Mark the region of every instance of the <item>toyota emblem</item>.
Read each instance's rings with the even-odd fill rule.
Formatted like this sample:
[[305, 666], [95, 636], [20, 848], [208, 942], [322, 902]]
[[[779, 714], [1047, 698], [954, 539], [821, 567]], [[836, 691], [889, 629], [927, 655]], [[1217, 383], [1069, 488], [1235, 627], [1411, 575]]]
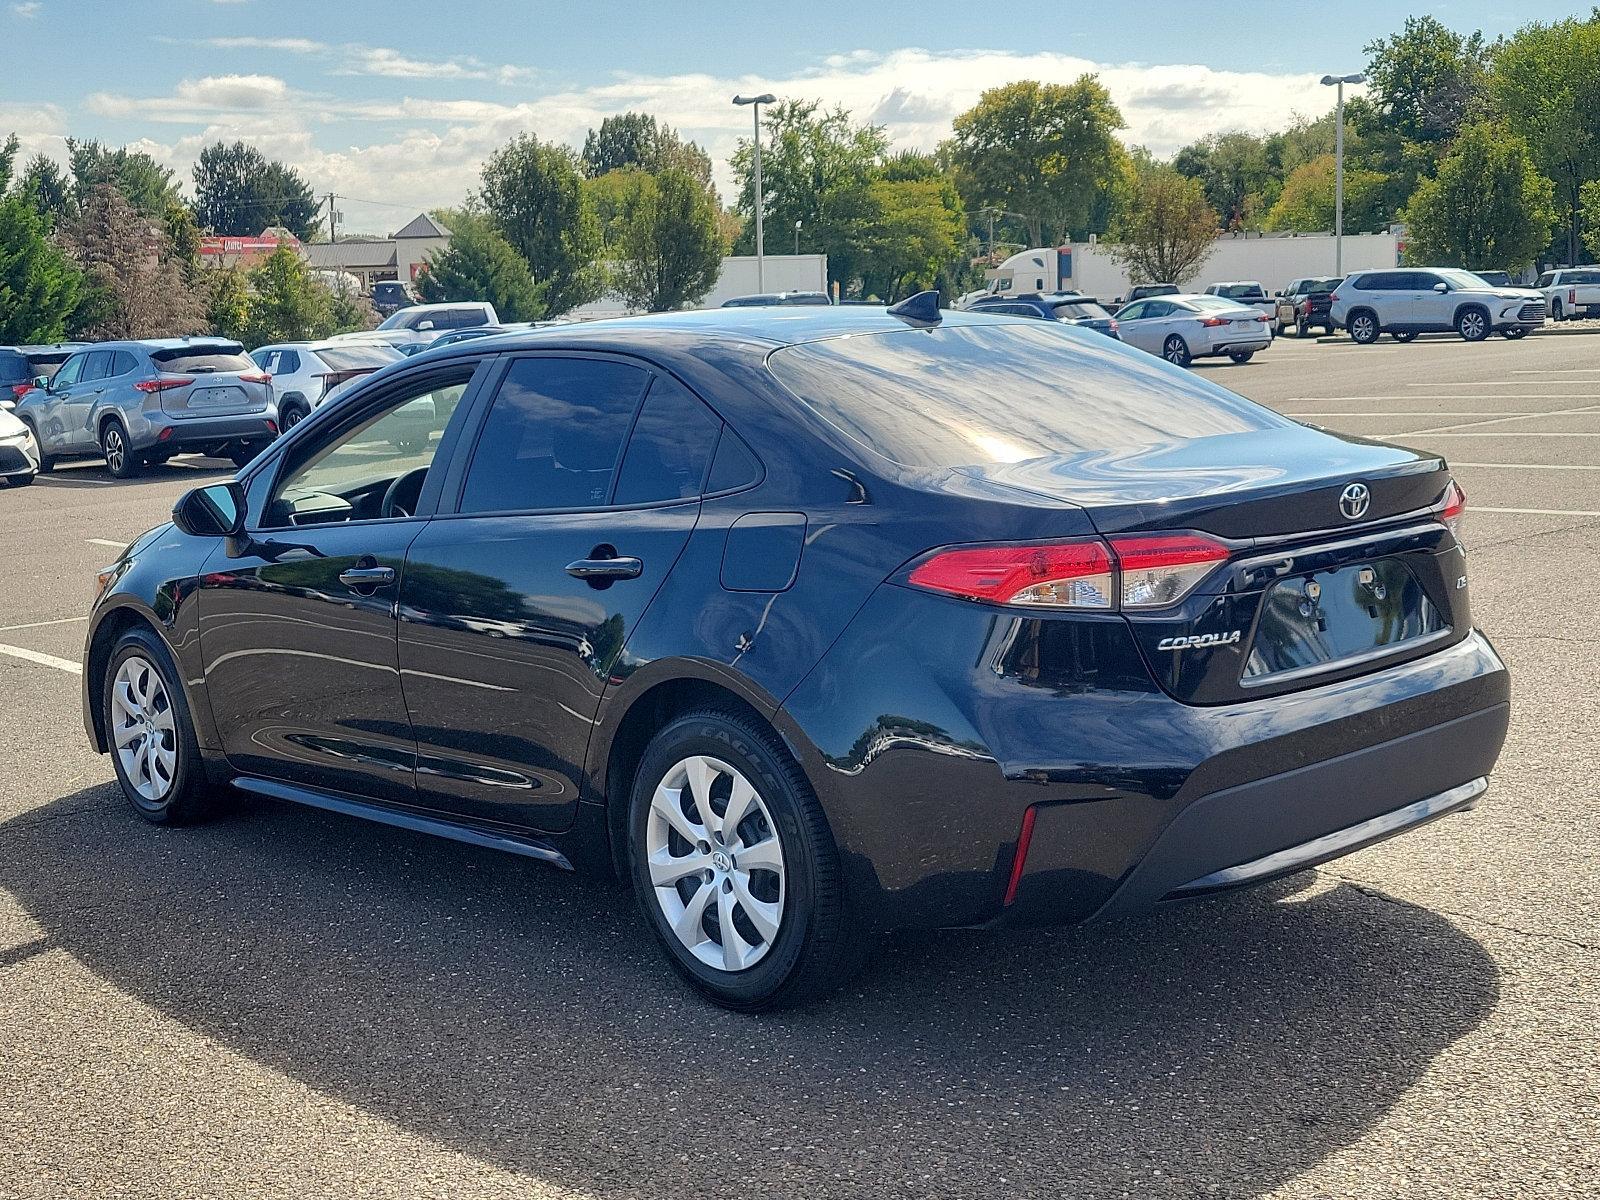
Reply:
[[1366, 514], [1370, 503], [1370, 491], [1363, 483], [1351, 483], [1344, 488], [1339, 499], [1339, 507], [1344, 517], [1349, 520], [1358, 520]]

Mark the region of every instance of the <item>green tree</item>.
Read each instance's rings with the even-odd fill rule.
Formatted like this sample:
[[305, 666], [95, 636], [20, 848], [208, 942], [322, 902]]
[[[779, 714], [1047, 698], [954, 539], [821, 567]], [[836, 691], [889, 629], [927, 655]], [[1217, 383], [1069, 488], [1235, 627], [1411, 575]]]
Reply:
[[721, 269], [722, 241], [718, 227], [716, 201], [699, 178], [681, 169], [670, 167], [654, 175], [638, 174], [642, 182], [625, 202], [615, 249], [614, 287], [630, 306], [651, 311], [670, 311], [698, 301], [715, 286]]
[[25, 198], [53, 227], [69, 216], [74, 202], [71, 186], [66, 176], [53, 160], [41, 153], [28, 161], [16, 185], [17, 194]]
[[1587, 250], [1590, 261], [1600, 257], [1600, 180], [1595, 180], [1584, 184], [1580, 191], [1581, 225], [1582, 238]]
[[137, 212], [156, 218], [164, 214], [169, 204], [180, 202], [179, 192], [171, 170], [160, 165], [147, 153], [120, 148], [112, 149], [97, 140], [80, 142], [69, 138], [67, 144], [75, 200], [81, 205], [96, 188], [109, 184], [116, 187]]
[[249, 273], [250, 295], [240, 337], [249, 347], [283, 341], [312, 340], [330, 335], [335, 329], [332, 294], [329, 289], [315, 278], [299, 255], [290, 246], [281, 246]]
[[1275, 140], [1244, 132], [1208, 136], [1180, 150], [1173, 160], [1173, 167], [1184, 175], [1201, 181], [1208, 202], [1221, 216], [1226, 229], [1258, 228], [1262, 217], [1275, 201], [1281, 184]]
[[1076, 231], [1087, 231], [1097, 196], [1114, 183], [1117, 167], [1115, 130], [1124, 127], [1121, 114], [1097, 78], [1087, 74], [1068, 86], [1021, 80], [984, 92], [975, 107], [954, 119], [953, 155], [969, 208], [991, 206], [1024, 214], [1031, 245], [1042, 245], [1044, 237], [1066, 238]]
[[632, 167], [654, 174], [671, 167], [686, 171], [709, 188], [711, 177], [711, 163], [708, 155], [696, 143], [684, 141], [676, 131], [647, 114], [632, 111], [604, 118], [598, 129], [588, 131], [582, 155], [584, 174], [590, 178], [599, 178], [610, 172]]
[[1468, 270], [1489, 269], [1517, 270], [1529, 264], [1546, 244], [1556, 217], [1553, 182], [1539, 173], [1525, 140], [1502, 125], [1479, 122], [1465, 126], [1440, 165], [1437, 176], [1423, 180], [1408, 207], [1409, 236], [1406, 255], [1414, 262], [1464, 266]]
[[1427, 143], [1446, 142], [1454, 138], [1464, 122], [1483, 112], [1487, 50], [1481, 33], [1457, 34], [1431, 15], [1407, 18], [1401, 32], [1369, 43], [1365, 48], [1369, 57], [1367, 73], [1371, 95], [1390, 128], [1406, 140]]
[[193, 170], [196, 218], [201, 226], [224, 236], [250, 236], [270, 226], [281, 226], [303, 239], [309, 237], [318, 224], [320, 208], [310, 186], [296, 171], [282, 163], [267, 159], [259, 150], [240, 140], [228, 145], [219, 141], [202, 149]]
[[58, 236], [86, 275], [88, 284], [69, 331], [92, 340], [176, 336], [203, 333], [206, 328], [206, 297], [186, 272], [186, 263], [175, 250], [163, 222], [136, 209], [115, 184], [101, 183], [84, 197], [75, 216], [61, 226]]
[[596, 220], [603, 252], [609, 257], [613, 255], [623, 232], [625, 214], [640, 190], [648, 186], [652, 176], [639, 168], [629, 167], [614, 170], [585, 181], [584, 187]]
[[[873, 210], [868, 190], [887, 152], [887, 139], [881, 126], [857, 125], [843, 106], [824, 111], [819, 101], [783, 101], [763, 109], [763, 181], [765, 230], [775, 239], [793, 231], [796, 220], [801, 221], [805, 246], [809, 251], [828, 255], [830, 273], [846, 287], [859, 276], [865, 225]], [[740, 191], [736, 209], [746, 222], [734, 249], [739, 254], [754, 253], [753, 149], [748, 139], [741, 141], [730, 162]]]
[[214, 332], [230, 338], [243, 339], [250, 315], [251, 288], [247, 271], [237, 265], [212, 271], [208, 276], [206, 296], [208, 319]]
[[5, 142], [0, 145], [0, 193], [4, 193], [10, 185], [12, 179], [15, 160], [20, 148], [20, 141], [14, 132], [9, 134]]
[[865, 295], [875, 295], [887, 301], [934, 286], [954, 264], [964, 241], [965, 216], [955, 189], [939, 179], [877, 180], [868, 186], [874, 212], [865, 230], [861, 288]]
[[600, 229], [583, 183], [577, 156], [569, 149], [524, 133], [493, 154], [483, 168], [479, 201], [496, 228], [526, 262], [542, 288], [544, 305], [551, 315], [560, 315], [597, 298], [602, 291], [603, 277], [596, 260], [600, 247]]
[[[1329, 232], [1335, 229], [1336, 187], [1336, 164], [1333, 154], [1327, 154], [1296, 167], [1283, 182], [1278, 199], [1266, 215], [1263, 227], [1270, 231]], [[1344, 228], [1353, 232], [1370, 231], [1384, 224], [1381, 203], [1384, 178], [1378, 173], [1347, 165], [1344, 182]]]
[[1491, 55], [1490, 90], [1500, 113], [1527, 141], [1541, 172], [1554, 182], [1564, 224], [1567, 262], [1579, 262], [1583, 184], [1600, 177], [1600, 123], [1595, 116], [1595, 97], [1600, 94], [1600, 14], [1584, 20], [1570, 19], [1549, 24], [1530, 24], [1496, 45]]
[[0, 343], [56, 342], [65, 336], [69, 319], [77, 309], [82, 283], [81, 273], [60, 249], [49, 240], [46, 221], [22, 195], [0, 196]]
[[531, 321], [543, 315], [544, 309], [527, 263], [481, 214], [454, 213], [450, 224], [451, 238], [448, 248], [431, 253], [416, 286], [423, 300], [431, 303], [451, 301], [485, 301], [493, 304], [502, 321]]
[[1165, 165], [1146, 173], [1116, 233], [1111, 253], [1137, 282], [1168, 282], [1181, 284], [1193, 276], [1211, 253], [1219, 230], [1218, 216], [1206, 200], [1202, 184]]

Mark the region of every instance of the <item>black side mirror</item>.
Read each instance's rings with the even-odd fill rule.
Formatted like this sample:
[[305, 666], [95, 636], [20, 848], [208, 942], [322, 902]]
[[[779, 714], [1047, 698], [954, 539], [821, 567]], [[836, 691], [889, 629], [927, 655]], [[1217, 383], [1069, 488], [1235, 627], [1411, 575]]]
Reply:
[[190, 490], [182, 496], [172, 510], [173, 523], [183, 532], [192, 536], [217, 538], [237, 536], [244, 531], [245, 495], [242, 485], [235, 480]]
[[48, 393], [53, 391], [52, 382], [52, 377], [43, 375], [39, 375], [34, 378], [32, 382], [33, 387], [44, 391]]

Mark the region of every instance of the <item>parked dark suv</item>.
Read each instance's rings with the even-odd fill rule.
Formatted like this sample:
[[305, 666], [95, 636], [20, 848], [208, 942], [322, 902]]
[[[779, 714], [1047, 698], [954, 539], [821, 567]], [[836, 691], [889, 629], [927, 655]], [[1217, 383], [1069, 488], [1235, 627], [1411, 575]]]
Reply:
[[[571, 325], [454, 345], [390, 367], [320, 407], [231, 482], [195, 490], [102, 574], [84, 655], [85, 724], [136, 810], [155, 823], [201, 817], [217, 784], [518, 853], [562, 868], [616, 866], [677, 970], [716, 1002], [747, 1009], [803, 1001], [843, 982], [883, 929], [1072, 922], [1125, 914], [1294, 872], [1477, 801], [1507, 731], [1508, 676], [1471, 617], [1459, 531], [1463, 498], [1439, 457], [1303, 426], [1144, 353], [1028, 320], [906, 305], [894, 309], [716, 310]], [[392, 431], [438, 413], [426, 436], [400, 449]]]
[[62, 343], [49, 345], [0, 346], [0, 408], [13, 409], [18, 401], [36, 386], [38, 379], [50, 379], [74, 352], [85, 347], [83, 343]]
[[271, 403], [270, 377], [246, 357], [241, 343], [208, 337], [100, 343], [72, 354], [51, 378], [22, 396], [14, 411], [32, 433], [41, 471], [49, 471], [59, 458], [89, 456], [103, 458], [111, 475], [121, 478], [136, 474], [145, 462], [163, 462], [177, 453], [198, 451], [227, 456], [242, 466], [277, 435]]
[[1093, 298], [1076, 293], [1048, 293], [982, 297], [968, 306], [968, 311], [1000, 315], [1025, 316], [1091, 329], [1114, 338], [1120, 338], [1118, 321]]

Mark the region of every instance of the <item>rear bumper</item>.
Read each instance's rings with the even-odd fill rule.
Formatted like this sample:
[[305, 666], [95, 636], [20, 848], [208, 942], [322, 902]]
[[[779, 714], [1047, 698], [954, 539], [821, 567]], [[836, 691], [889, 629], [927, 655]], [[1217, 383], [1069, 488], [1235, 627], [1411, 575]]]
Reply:
[[221, 443], [243, 441], [257, 442], [270, 441], [278, 435], [274, 411], [228, 416], [177, 419], [150, 413], [140, 429], [129, 430], [134, 450], [149, 450], [157, 446], [174, 447], [214, 446]]
[[[1191, 899], [1267, 881], [1341, 856], [1473, 804], [1482, 794], [1506, 734], [1510, 706], [1503, 703], [1418, 732], [1294, 770], [1202, 796], [1181, 809], [1094, 916], [1103, 920], [1141, 912], [1167, 902]], [[1047, 807], [1036, 813], [1032, 843], [1007, 921], [1024, 924], [1051, 920], [1062, 893], [1054, 876], [1067, 849], [1051, 833], [1057, 821]]]
[[1209, 347], [1200, 352], [1196, 357], [1221, 356], [1236, 353], [1261, 351], [1270, 347], [1273, 339], [1269, 329], [1265, 325], [1260, 336], [1238, 337], [1225, 340], [1219, 339], [1211, 343]]

